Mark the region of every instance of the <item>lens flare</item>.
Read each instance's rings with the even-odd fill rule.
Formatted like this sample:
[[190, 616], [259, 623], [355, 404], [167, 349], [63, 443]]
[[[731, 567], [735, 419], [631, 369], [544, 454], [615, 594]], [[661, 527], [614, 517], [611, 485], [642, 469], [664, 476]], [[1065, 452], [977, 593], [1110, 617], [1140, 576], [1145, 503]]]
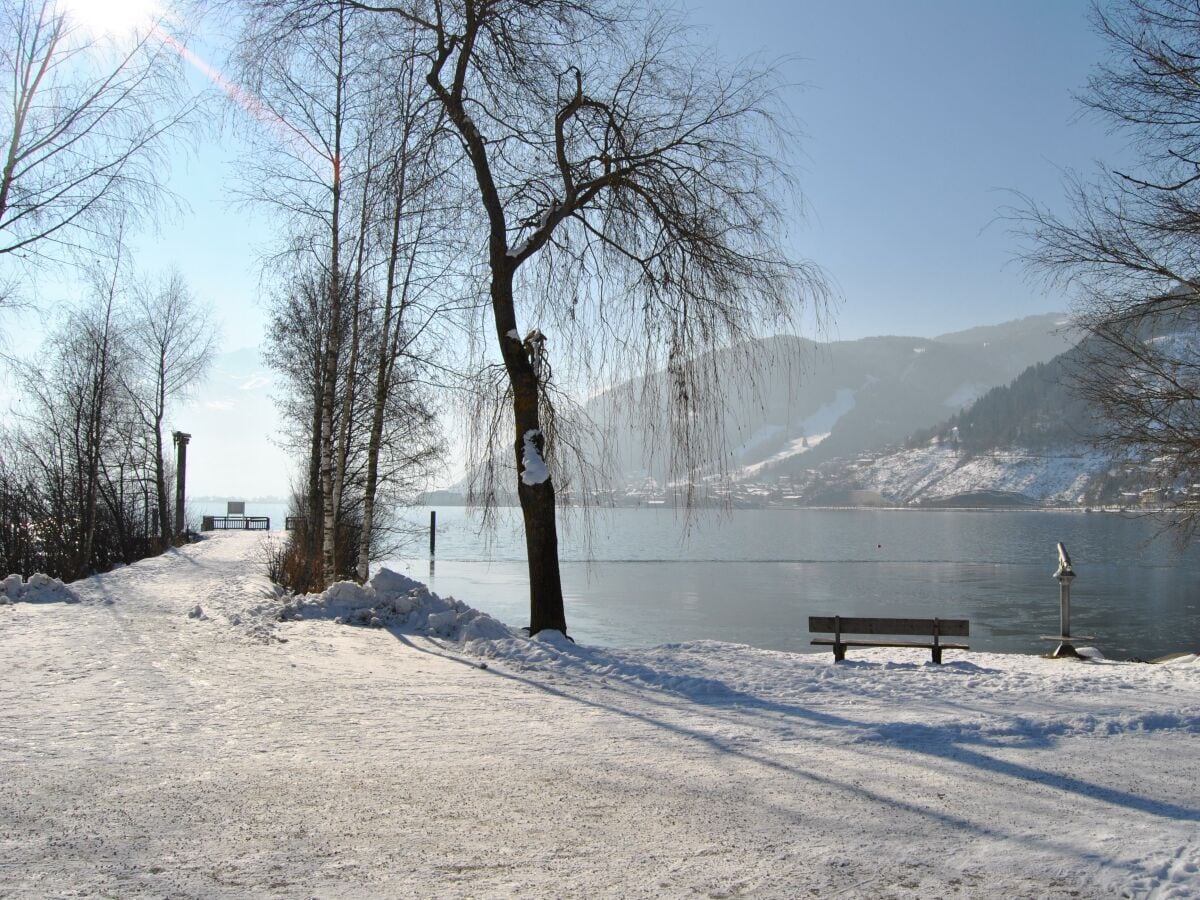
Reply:
[[160, 0], [58, 0], [57, 9], [75, 26], [97, 37], [121, 37], [131, 32], [144, 31], [159, 21], [165, 13]]

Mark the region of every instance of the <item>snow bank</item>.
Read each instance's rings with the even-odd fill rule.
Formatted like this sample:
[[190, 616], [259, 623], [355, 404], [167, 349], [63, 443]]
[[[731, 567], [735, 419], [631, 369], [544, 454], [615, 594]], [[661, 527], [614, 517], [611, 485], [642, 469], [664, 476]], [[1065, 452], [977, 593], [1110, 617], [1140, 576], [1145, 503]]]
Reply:
[[79, 597], [60, 580], [42, 573], [35, 573], [25, 582], [21, 575], [13, 573], [7, 576], [0, 584], [0, 605], [6, 605], [18, 602], [37, 603], [79, 603]]
[[[577, 644], [558, 631], [547, 630], [530, 637], [452, 597], [441, 597], [420, 582], [386, 568], [379, 571], [366, 586], [347, 581], [338, 582], [322, 593], [287, 597], [277, 615], [279, 622], [320, 619], [350, 626], [397, 629], [461, 644], [458, 650], [479, 659], [499, 661], [516, 670], [576, 675], [602, 682], [615, 681], [637, 686], [665, 690], [682, 696], [700, 699], [733, 698], [737, 693], [725, 681], [676, 667], [675, 660], [663, 660], [662, 666], [640, 662], [637, 654]], [[735, 646], [714, 641], [687, 644], [691, 650]], [[198, 607], [190, 615], [198, 617], [203, 611]]]
[[[635, 649], [594, 647], [577, 644], [560, 632], [547, 630], [531, 637], [451, 597], [441, 597], [416, 580], [384, 568], [366, 585], [340, 581], [321, 594], [283, 597], [272, 617], [276, 622], [317, 619], [351, 626], [394, 629], [457, 644], [453, 651], [515, 671], [673, 694], [699, 703], [751, 707], [806, 706], [822, 695], [850, 704], [897, 699], [926, 707], [927, 720], [918, 728], [897, 731], [891, 722], [847, 729], [843, 740], [908, 745], [932, 741], [1022, 743], [1069, 736], [1144, 733], [1162, 730], [1200, 735], [1200, 702], [1151, 711], [1121, 707], [1039, 711], [1013, 699], [1014, 695], [1101, 697], [1145, 689], [1147, 681], [1163, 687], [1189, 683], [1200, 668], [1200, 656], [1186, 653], [1164, 665], [1151, 666], [1105, 660], [1099, 651], [1073, 663], [1012, 654], [967, 653], [940, 666], [931, 664], [923, 651], [861, 651], [856, 659], [833, 666], [828, 653], [785, 653], [709, 639]], [[993, 714], [980, 721], [964, 722], [956, 706], [970, 696], [972, 703], [995, 704]]]
[[336, 583], [322, 593], [287, 597], [277, 616], [280, 621], [307, 619], [330, 619], [339, 624], [374, 627], [393, 627], [412, 632], [463, 642], [514, 638], [514, 633], [501, 622], [452, 598], [442, 598], [417, 581], [385, 568], [380, 570], [365, 586], [346, 581]]

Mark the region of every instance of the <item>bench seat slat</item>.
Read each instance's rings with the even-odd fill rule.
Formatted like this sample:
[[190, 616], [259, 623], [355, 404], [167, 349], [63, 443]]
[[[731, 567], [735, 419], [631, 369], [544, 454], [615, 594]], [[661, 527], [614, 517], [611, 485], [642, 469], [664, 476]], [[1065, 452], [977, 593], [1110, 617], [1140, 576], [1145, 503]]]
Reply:
[[[840, 633], [845, 634], [874, 635], [919, 635], [932, 636], [934, 629], [935, 619], [861, 617], [840, 617]], [[939, 635], [945, 637], [969, 637], [969, 620], [961, 619], [936, 619]], [[831, 616], [809, 616], [809, 631], [817, 633], [833, 633], [839, 631], [837, 617]]]
[[[893, 641], [873, 641], [843, 640], [839, 643], [844, 646], [865, 647], [889, 647], [927, 649], [934, 649], [935, 645], [931, 643]], [[939, 643], [937, 646], [944, 650], [970, 650], [969, 646], [964, 644]], [[811, 640], [811, 645], [833, 646], [838, 643], [833, 638], [827, 639], [815, 639]]]

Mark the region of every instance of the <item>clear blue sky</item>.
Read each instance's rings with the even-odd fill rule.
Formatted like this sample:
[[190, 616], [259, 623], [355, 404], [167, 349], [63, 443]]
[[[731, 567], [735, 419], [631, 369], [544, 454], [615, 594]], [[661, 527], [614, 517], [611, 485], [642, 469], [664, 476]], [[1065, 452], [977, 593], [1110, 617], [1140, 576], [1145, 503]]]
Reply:
[[[797, 251], [823, 266], [839, 287], [845, 303], [837, 310], [831, 336], [849, 339], [883, 332], [927, 335], [1066, 307], [1065, 298], [1043, 293], [1015, 260], [1015, 241], [997, 214], [1016, 190], [1056, 205], [1064, 168], [1090, 170], [1098, 158], [1113, 158], [1120, 147], [1094, 118], [1080, 116], [1071, 95], [1080, 88], [1104, 49], [1088, 22], [1088, 4], [1079, 0], [1008, 0], [992, 3], [939, 0], [841, 0], [835, 3], [804, 0], [689, 0], [688, 7], [728, 59], [752, 53], [793, 58], [787, 65], [792, 109], [803, 126], [801, 172], [810, 213], [792, 232]], [[269, 224], [228, 207], [230, 138], [225, 148], [209, 145], [177, 165], [172, 184], [193, 210], [159, 236], [142, 242], [144, 266], [176, 261], [198, 292], [221, 310], [230, 348], [255, 344], [263, 327], [257, 292], [255, 249], [270, 241]]]
[[[1080, 116], [1070, 94], [1080, 89], [1104, 48], [1091, 29], [1084, 0], [1013, 0], [991, 3], [938, 0], [844, 0], [834, 3], [805, 0], [688, 0], [688, 8], [728, 59], [759, 52], [770, 58], [789, 56], [790, 103], [805, 132], [800, 144], [802, 185], [810, 210], [791, 235], [798, 252], [824, 266], [844, 296], [830, 335], [848, 339], [884, 332], [927, 335], [1066, 307], [1065, 298], [1043, 293], [1015, 260], [1015, 242], [998, 213], [1016, 190], [1053, 204], [1059, 202], [1063, 169], [1091, 170], [1097, 158], [1116, 156], [1119, 146], [1094, 118]], [[148, 269], [174, 262], [183, 269], [197, 293], [213, 302], [226, 324], [226, 345], [231, 348], [257, 345], [264, 323], [258, 296], [256, 251], [271, 242], [270, 223], [229, 206], [234, 138], [227, 136], [177, 160], [171, 184], [191, 210], [139, 241], [139, 264]]]
[[[788, 58], [789, 102], [805, 133], [800, 146], [801, 180], [810, 215], [791, 230], [794, 246], [828, 272], [843, 297], [827, 336], [848, 339], [882, 333], [926, 335], [1066, 308], [1067, 298], [1043, 293], [1015, 259], [1016, 242], [998, 213], [1018, 191], [1057, 206], [1064, 169], [1092, 170], [1097, 159], [1118, 157], [1120, 146], [1094, 118], [1082, 117], [1071, 93], [1081, 89], [1104, 47], [1090, 27], [1086, 0], [968, 0], [686, 0], [689, 11], [728, 60], [750, 54]], [[188, 210], [136, 242], [137, 264], [146, 271], [177, 264], [197, 295], [212, 303], [224, 325], [226, 350], [258, 347], [266, 320], [258, 300], [258, 254], [273, 241], [270, 222], [230, 206], [236, 144], [229, 133], [176, 158], [170, 182]], [[32, 345], [38, 328], [9, 333], [14, 350]], [[197, 50], [217, 63], [215, 51]]]
[[1089, 23], [1089, 4], [1078, 0], [1008, 0], [1004, 2], [847, 0], [833, 3], [810, 0], [690, 0], [699, 20], [712, 26], [722, 48], [731, 55], [761, 50], [770, 56], [796, 55], [788, 67], [792, 80], [806, 84], [792, 92], [792, 106], [806, 131], [803, 185], [812, 209], [808, 221], [794, 233], [796, 248], [824, 266], [840, 286], [845, 299], [833, 333], [845, 339], [884, 333], [927, 335], [1066, 307], [1064, 297], [1043, 294], [1014, 260], [1015, 242], [1005, 222], [995, 220], [1016, 190], [1055, 205], [1060, 201], [1063, 168], [1090, 170], [1097, 158], [1116, 156], [1120, 146], [1094, 117], [1081, 117], [1073, 97], [1105, 50]]

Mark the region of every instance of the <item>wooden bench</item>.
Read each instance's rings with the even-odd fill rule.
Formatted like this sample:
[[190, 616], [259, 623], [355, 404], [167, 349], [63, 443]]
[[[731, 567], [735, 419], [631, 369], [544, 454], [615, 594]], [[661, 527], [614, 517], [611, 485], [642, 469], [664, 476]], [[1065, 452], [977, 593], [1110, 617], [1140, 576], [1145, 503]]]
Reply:
[[[812, 645], [832, 645], [835, 661], [845, 660], [846, 647], [909, 647], [932, 650], [932, 662], [941, 665], [943, 649], [968, 650], [968, 645], [942, 642], [941, 637], [969, 637], [969, 620], [956, 619], [866, 618], [860, 617], [810, 616], [808, 629], [813, 633], [833, 633], [833, 638], [818, 638], [811, 641]], [[888, 636], [932, 636], [932, 643], [890, 640]], [[847, 635], [884, 635], [883, 639], [846, 639]]]

